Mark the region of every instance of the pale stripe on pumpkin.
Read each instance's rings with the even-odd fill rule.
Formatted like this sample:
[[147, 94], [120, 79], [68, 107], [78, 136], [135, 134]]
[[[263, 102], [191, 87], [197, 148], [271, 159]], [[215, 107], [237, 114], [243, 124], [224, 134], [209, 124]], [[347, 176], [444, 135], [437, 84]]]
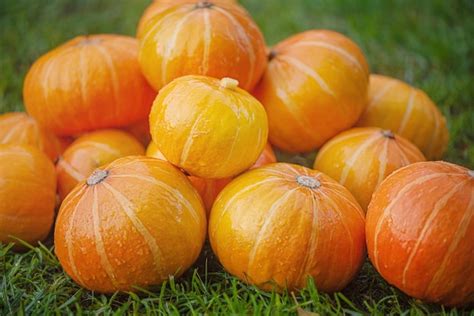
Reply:
[[403, 134], [403, 132], [407, 125], [411, 115], [414, 106], [414, 102], [417, 95], [417, 91], [413, 88], [412, 87], [412, 91], [410, 94], [404, 114], [398, 130], [398, 134]]
[[60, 158], [58, 161], [58, 166], [60, 166], [66, 173], [77, 181], [81, 181], [85, 179], [85, 176], [83, 175], [78, 171], [64, 159]]
[[390, 144], [391, 139], [387, 137], [384, 137], [383, 144], [383, 148], [381, 152], [381, 156], [379, 158], [379, 166], [378, 177], [376, 185], [376, 188], [383, 180], [385, 175], [387, 164], [388, 148], [389, 142]]
[[[347, 140], [350, 139], [364, 135], [370, 134], [373, 132], [370, 130], [363, 130], [356, 133], [350, 133], [346, 135], [341, 136], [337, 136], [328, 142], [327, 144], [332, 146], [339, 143]], [[326, 151], [329, 146], [324, 146], [318, 154], [318, 158], [323, 155], [324, 155]]]
[[190, 153], [191, 148], [194, 141], [194, 135], [197, 134], [197, 130], [198, 126], [202, 119], [202, 118], [206, 118], [207, 112], [207, 108], [203, 110], [199, 114], [195, 119], [182, 150], [180, 158], [180, 165], [184, 166], [186, 162]]
[[79, 147], [87, 146], [96, 147], [96, 148], [115, 156], [120, 156], [121, 154], [121, 152], [117, 150], [105, 143], [101, 143], [94, 141], [87, 140], [81, 142]]
[[121, 100], [118, 96], [118, 92], [120, 88], [119, 80], [116, 72], [114, 63], [110, 55], [110, 53], [107, 48], [100, 45], [93, 45], [101, 55], [102, 56], [104, 60], [110, 75], [113, 91], [114, 102], [117, 106], [114, 106], [115, 113], [115, 117], [119, 117], [118, 112], [116, 111], [120, 109], [118, 105], [121, 104]]
[[302, 265], [300, 274], [297, 279], [300, 283], [302, 277], [306, 277], [308, 271], [311, 267], [312, 263], [311, 259], [315, 256], [316, 247], [317, 247], [319, 239], [319, 231], [317, 227], [319, 223], [318, 218], [318, 212], [320, 205], [319, 200], [316, 199], [316, 195], [311, 191], [312, 210], [311, 208], [312, 214], [312, 221], [310, 233], [311, 234], [307, 250], [306, 251], [306, 255]]
[[11, 141], [11, 139], [19, 129], [20, 129], [25, 127], [21, 124], [17, 124], [17, 125], [11, 128], [8, 133], [4, 135], [3, 139], [0, 141], [5, 143]]
[[364, 221], [365, 221], [365, 215], [362, 210], [359, 204], [358, 203], [353, 201], [348, 198], [340, 191], [339, 191], [341, 188], [339, 184], [334, 184], [334, 185], [331, 189], [330, 183], [326, 182], [322, 182], [321, 184], [324, 189], [324, 190], [329, 191], [333, 194], [337, 195], [340, 198], [353, 207], [357, 212], [360, 218]]
[[387, 82], [382, 89], [379, 90], [377, 94], [373, 97], [371, 99], [367, 107], [367, 109], [368, 109], [377, 104], [390, 90], [392, 88], [399, 82], [396, 81], [387, 81]]
[[203, 74], [207, 74], [209, 69], [209, 60], [210, 48], [212, 33], [212, 27], [209, 14], [209, 10], [203, 10], [203, 16], [205, 29], [204, 34], [204, 47], [202, 63], [202, 72]]

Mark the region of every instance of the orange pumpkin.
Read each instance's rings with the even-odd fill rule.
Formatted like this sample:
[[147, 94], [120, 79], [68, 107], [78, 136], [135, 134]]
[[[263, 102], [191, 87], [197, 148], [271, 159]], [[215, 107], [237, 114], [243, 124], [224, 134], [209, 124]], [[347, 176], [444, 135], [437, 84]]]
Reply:
[[[141, 17], [138, 24], [137, 31], [137, 37], [139, 37], [143, 34], [145, 27], [146, 23], [150, 21], [153, 17], [160, 13], [161, 13], [174, 6], [189, 3], [195, 4], [203, 0], [155, 0], [146, 8]], [[220, 2], [225, 3], [236, 3], [236, 0], [213, 0], [212, 3], [218, 3]]]
[[124, 131], [108, 129], [110, 130], [102, 130], [83, 135], [74, 141], [67, 149], [60, 158], [57, 163], [58, 189], [60, 199], [64, 199], [69, 192], [81, 181], [85, 180], [95, 169], [103, 165], [111, 162], [118, 158], [130, 155], [144, 155], [144, 147], [134, 137]]
[[149, 121], [148, 116], [146, 119], [131, 125], [123, 129], [126, 131], [131, 134], [140, 141], [143, 145], [143, 146], [147, 146], [150, 143], [151, 139], [150, 131], [149, 126]]
[[193, 2], [174, 6], [154, 16], [145, 26], [140, 39], [139, 61], [143, 73], [153, 87], [158, 90], [176, 78], [187, 75], [204, 75], [217, 78], [230, 77], [237, 79], [243, 88], [249, 91], [253, 89], [261, 77], [266, 66], [266, 59], [264, 38], [258, 27], [244, 8], [237, 4], [231, 4], [224, 1], [191, 1]]
[[417, 147], [407, 140], [389, 131], [378, 128], [354, 128], [338, 135], [324, 145], [318, 154], [314, 163], [314, 168], [328, 175], [349, 189], [364, 210], [366, 210], [375, 189], [386, 177], [396, 170], [411, 163], [425, 161], [424, 157]]
[[36, 120], [24, 113], [16, 112], [12, 112], [0, 115], [0, 144], [8, 144], [29, 145], [38, 148], [54, 161], [58, 156], [61, 150], [61, 146], [59, 141], [56, 136], [40, 127]]
[[227, 78], [220, 80], [202, 76], [186, 76], [176, 79], [161, 90], [154, 103], [150, 115], [150, 126], [152, 139], [169, 162], [183, 169], [191, 175], [209, 179], [220, 179], [234, 176], [251, 167], [257, 160], [264, 148], [267, 141], [268, 130], [266, 113], [261, 103], [245, 91], [237, 87], [238, 81]]
[[197, 259], [205, 239], [206, 231], [206, 218], [201, 199], [186, 177], [169, 163], [161, 160], [142, 156], [132, 156], [119, 159], [95, 171], [87, 180], [76, 187], [65, 199], [60, 209], [55, 228], [55, 251], [64, 270], [76, 282], [87, 289], [107, 293], [118, 291], [131, 291], [135, 286], [144, 287], [161, 283], [171, 276], [179, 276]]
[[325, 30], [311, 30], [291, 37], [275, 46], [269, 56], [270, 60], [266, 71], [254, 94], [262, 103], [265, 107], [267, 112], [270, 132], [269, 137], [271, 143], [284, 151], [293, 152], [308, 152], [320, 147], [328, 140], [342, 131], [347, 129], [355, 124], [366, 106], [369, 72], [367, 63], [362, 52], [356, 44], [346, 37], [338, 33]]
[[370, 259], [380, 274], [390, 283], [409, 295], [422, 300], [448, 305], [448, 306], [474, 303], [474, 171], [447, 162], [420, 162], [398, 170], [384, 180], [375, 193], [368, 209], [366, 228], [368, 252]]
[[115, 35], [93, 35], [91, 36], [79, 36], [54, 49], [41, 57], [32, 65], [25, 79], [23, 92], [24, 102], [28, 113], [39, 121], [41, 125], [59, 135], [66, 136], [74, 135], [101, 128], [121, 127], [146, 118], [149, 112], [155, 93], [148, 84], [141, 73], [137, 60], [138, 48], [138, 43], [136, 39], [130, 37]]
[[442, 114], [433, 102], [424, 92], [396, 79], [391, 78], [379, 75], [370, 75], [369, 98], [368, 106], [357, 124], [359, 126], [375, 126], [391, 130], [411, 141], [421, 150], [428, 159], [438, 159], [442, 157], [448, 145], [449, 135], [445, 119]]
[[327, 292], [337, 291], [345, 287], [355, 275], [365, 259], [364, 213], [348, 190], [324, 174], [301, 166], [283, 163], [276, 163], [252, 170], [233, 180], [219, 195], [212, 209], [209, 225], [209, 237], [213, 251], [226, 270], [240, 279], [266, 290], [287, 288], [291, 290], [305, 287], [308, 277], [313, 278], [319, 290]]
[[257, 160], [251, 168], [252, 169], [260, 167], [268, 164], [277, 162], [277, 159], [273, 150], [270, 144], [268, 143], [267, 143], [263, 151]]
[[[29, 146], [6, 144], [0, 144], [0, 243], [17, 242], [16, 238], [23, 240], [31, 244], [35, 244], [47, 237], [53, 223], [56, 195], [56, 178], [53, 164], [47, 156], [36, 148]], [[16, 249], [22, 248], [17, 244]]]

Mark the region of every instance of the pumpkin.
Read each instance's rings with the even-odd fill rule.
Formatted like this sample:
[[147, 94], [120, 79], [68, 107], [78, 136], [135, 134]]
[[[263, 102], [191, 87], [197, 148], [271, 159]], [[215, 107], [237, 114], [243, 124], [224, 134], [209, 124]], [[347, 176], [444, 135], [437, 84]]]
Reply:
[[245, 90], [251, 91], [260, 79], [266, 66], [266, 59], [264, 38], [258, 27], [244, 8], [237, 4], [231, 4], [224, 1], [191, 1], [193, 2], [174, 6], [154, 16], [150, 21], [146, 23], [140, 39], [139, 60], [143, 73], [155, 90], [159, 90], [176, 78], [187, 75], [203, 75], [217, 78], [230, 77], [237, 79]]
[[257, 160], [251, 168], [251, 169], [260, 167], [268, 164], [277, 162], [277, 159], [273, 150], [270, 144], [268, 143], [267, 143], [263, 151]]
[[446, 162], [420, 162], [399, 169], [386, 178], [376, 191], [368, 208], [366, 228], [368, 252], [371, 261], [384, 279], [410, 296], [426, 301], [452, 306], [474, 303], [474, 171]]
[[95, 169], [103, 165], [111, 162], [121, 157], [132, 155], [144, 155], [145, 150], [141, 143], [128, 133], [118, 130], [108, 129], [110, 130], [102, 130], [83, 135], [75, 140], [67, 149], [59, 159], [57, 163], [58, 189], [60, 199], [64, 199], [69, 192], [81, 181], [85, 180]]
[[[145, 27], [146, 23], [148, 22], [156, 15], [163, 12], [172, 7], [178, 5], [190, 3], [195, 3], [202, 2], [202, 0], [155, 0], [146, 8], [141, 17], [138, 24], [137, 31], [137, 37], [139, 37], [143, 34]], [[214, 0], [211, 2], [216, 3], [220, 2], [227, 3], [236, 3], [236, 0]]]
[[368, 106], [357, 124], [359, 126], [375, 126], [391, 130], [404, 137], [419, 147], [419, 148], [429, 160], [440, 159], [443, 155], [448, 145], [449, 135], [445, 119], [437, 107], [429, 97], [424, 92], [409, 85], [399, 80], [379, 75], [370, 75], [369, 98]]
[[160, 284], [171, 276], [179, 276], [197, 259], [205, 239], [206, 231], [206, 221], [205, 212], [199, 195], [182, 173], [167, 162], [143, 156], [129, 156], [117, 160], [96, 170], [85, 182], [81, 182], [66, 198], [60, 208], [55, 228], [55, 252], [66, 273], [76, 282], [87, 289], [105, 293], [111, 293], [117, 291], [132, 291], [135, 286], [144, 287]]
[[37, 148], [46, 153], [48, 157], [54, 161], [58, 156], [61, 150], [61, 144], [55, 135], [40, 127], [37, 121], [25, 113], [15, 112], [11, 112], [0, 115], [0, 144], [8, 144], [29, 145]]
[[219, 195], [212, 209], [209, 224], [209, 237], [212, 248], [221, 263], [228, 272], [244, 281], [266, 290], [298, 289], [306, 286], [308, 278], [313, 278], [318, 289], [325, 292], [337, 291], [345, 287], [359, 270], [365, 258], [364, 213], [348, 190], [323, 173], [300, 166], [284, 163], [276, 163], [252, 170], [240, 176], [227, 185]]
[[169, 162], [183, 169], [191, 175], [211, 179], [220, 179], [234, 176], [251, 167], [257, 160], [264, 148], [267, 141], [268, 129], [266, 113], [262, 105], [257, 100], [244, 90], [237, 87], [238, 81], [229, 78], [219, 79], [202, 76], [185, 76], [175, 80], [163, 88], [154, 101], [150, 115], [150, 126], [152, 139]]
[[77, 37], [56, 48], [42, 56], [34, 63], [26, 75], [23, 91], [24, 102], [28, 113], [36, 119], [42, 126], [58, 135], [65, 136], [70, 136], [97, 129], [126, 126], [147, 117], [153, 100], [156, 94], [146, 81], [141, 72], [137, 61], [138, 49], [138, 43], [136, 39], [130, 37], [115, 35], [93, 35]]
[[338, 135], [325, 144], [319, 152], [314, 163], [314, 168], [328, 175], [346, 187], [354, 196], [365, 211], [375, 189], [386, 177], [396, 170], [411, 163], [425, 161], [424, 157], [417, 147], [407, 140], [387, 130], [367, 127], [369, 128], [354, 128]]
[[47, 237], [53, 223], [56, 195], [56, 178], [53, 163], [46, 155], [35, 147], [24, 145], [0, 144], [0, 243], [16, 242], [15, 248], [21, 250], [22, 246], [17, 243], [18, 238], [33, 245]]
[[149, 121], [148, 117], [144, 120], [140, 121], [125, 128], [123, 129], [132, 135], [140, 141], [143, 145], [144, 146], [146, 146], [150, 143], [151, 139], [150, 131], [149, 126]]
[[308, 152], [320, 147], [328, 140], [342, 131], [352, 127], [358, 120], [366, 105], [369, 73], [367, 62], [362, 52], [356, 44], [342, 34], [325, 30], [311, 30], [288, 38], [274, 47], [269, 56], [269, 63], [263, 78], [254, 92], [255, 96], [260, 100], [265, 107], [267, 112], [270, 132], [269, 137], [271, 143], [284, 151], [295, 153], [300, 152]]

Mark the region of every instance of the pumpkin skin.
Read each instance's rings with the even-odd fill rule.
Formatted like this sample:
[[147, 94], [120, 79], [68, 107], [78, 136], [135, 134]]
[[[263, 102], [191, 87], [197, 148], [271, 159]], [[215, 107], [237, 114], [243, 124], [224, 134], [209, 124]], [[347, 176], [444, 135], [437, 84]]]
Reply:
[[[46, 155], [35, 147], [23, 145], [0, 144], [0, 243], [18, 242], [13, 236], [34, 245], [47, 237], [53, 223], [56, 195], [56, 178], [53, 163]], [[22, 245], [16, 244], [14, 249], [23, 249]]]
[[117, 130], [109, 129], [89, 133], [77, 138], [67, 149], [59, 159], [56, 166], [58, 179], [58, 191], [61, 201], [81, 181], [85, 180], [96, 168], [122, 157], [132, 155], [144, 155], [145, 151], [143, 145], [131, 135], [123, 131]]
[[260, 100], [265, 107], [268, 115], [270, 132], [269, 139], [272, 144], [285, 151], [294, 153], [301, 152], [308, 152], [320, 147], [328, 140], [342, 131], [351, 127], [356, 123], [366, 106], [368, 85], [369, 71], [365, 57], [357, 45], [349, 39], [341, 34], [332, 31], [322, 30], [312, 30], [298, 34], [287, 39], [275, 46], [269, 56], [270, 61], [263, 77], [253, 94]]
[[375, 189], [384, 179], [394, 171], [409, 164], [426, 160], [423, 155], [416, 146], [407, 140], [387, 130], [369, 127], [367, 128], [353, 128], [336, 136], [323, 146], [319, 152], [314, 163], [314, 168], [328, 175], [346, 187], [354, 196], [365, 211]]
[[65, 199], [60, 209], [55, 228], [55, 252], [64, 270], [76, 282], [87, 289], [105, 293], [111, 293], [117, 291], [132, 291], [134, 286], [144, 287], [159, 284], [171, 276], [179, 276], [197, 259], [205, 239], [206, 229], [206, 218], [201, 199], [186, 177], [169, 163], [161, 160], [143, 156], [129, 156], [117, 160], [96, 170], [87, 180], [76, 187]]
[[300, 289], [306, 286], [308, 277], [312, 277], [318, 289], [325, 292], [332, 292], [344, 288], [355, 275], [361, 266], [365, 256], [364, 213], [347, 189], [322, 173], [297, 165], [277, 163], [252, 170], [240, 176], [227, 185], [219, 195], [212, 209], [209, 225], [209, 238], [213, 250], [226, 270], [244, 281], [255, 285], [264, 290]]
[[146, 119], [139, 122], [131, 125], [123, 129], [132, 135], [136, 138], [141, 142], [143, 146], [147, 146], [150, 143], [151, 139], [149, 124], [149, 121], [148, 116]]
[[238, 82], [232, 79], [226, 78], [220, 80], [213, 78], [201, 76], [186, 76], [177, 79], [163, 88], [155, 100], [150, 115], [150, 126], [152, 139], [169, 162], [194, 176], [210, 179], [220, 179], [234, 176], [251, 167], [257, 160], [264, 148], [267, 141], [268, 129], [267, 118], [264, 108], [257, 100], [244, 90], [237, 87]]
[[407, 166], [396, 171], [383, 181], [375, 193], [368, 209], [366, 227], [368, 252], [371, 261], [379, 273], [390, 283], [409, 295], [422, 300], [452, 306], [467, 304], [474, 302], [474, 228], [474, 171], [447, 162], [421, 162]]
[[359, 126], [375, 126], [391, 130], [409, 140], [416, 145], [423, 152], [427, 159], [431, 160], [440, 159], [446, 150], [449, 139], [449, 132], [446, 124], [446, 120], [435, 104], [424, 92], [396, 79], [379, 75], [370, 75], [369, 100], [367, 108], [357, 124]]
[[61, 145], [57, 137], [53, 134], [40, 127], [37, 121], [25, 113], [17, 112], [11, 112], [0, 115], [0, 144], [8, 144], [29, 145], [37, 148], [45, 153], [53, 162], [58, 156], [61, 151]]
[[270, 144], [268, 143], [267, 143], [263, 151], [257, 160], [254, 164], [250, 169], [252, 169], [260, 167], [269, 164], [277, 162], [277, 159], [273, 150]]
[[[146, 23], [150, 21], [154, 16], [165, 11], [170, 8], [177, 5], [189, 3], [195, 3], [202, 2], [202, 0], [155, 0], [146, 8], [141, 17], [138, 24], [137, 29], [137, 37], [139, 37], [143, 34], [145, 27]], [[220, 2], [225, 3], [231, 3], [235, 4], [237, 2], [234, 0], [213, 0], [212, 3], [218, 3]]]
[[138, 121], [147, 117], [153, 100], [156, 94], [146, 81], [141, 72], [137, 61], [138, 49], [138, 43], [136, 39], [127, 36], [111, 35], [92, 35], [90, 36], [79, 36], [52, 50], [36, 60], [26, 75], [23, 91], [24, 102], [28, 113], [36, 119], [42, 126], [58, 135], [65, 136], [71, 136], [97, 129], [126, 126]]
[[193, 2], [174, 6], [156, 15], [145, 25], [143, 33], [140, 37], [139, 62], [143, 73], [149, 82], [157, 91], [175, 79], [187, 75], [203, 75], [217, 78], [232, 77], [239, 81], [243, 89], [250, 91], [254, 88], [261, 77], [267, 64], [264, 39], [261, 32], [246, 10], [238, 4], [232, 4], [221, 1], [201, 1], [197, 3]]

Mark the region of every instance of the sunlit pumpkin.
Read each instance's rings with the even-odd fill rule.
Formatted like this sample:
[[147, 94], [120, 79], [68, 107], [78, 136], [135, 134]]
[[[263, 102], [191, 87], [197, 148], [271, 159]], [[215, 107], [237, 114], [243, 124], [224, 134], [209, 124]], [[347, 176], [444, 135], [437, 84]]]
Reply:
[[369, 99], [367, 108], [357, 124], [359, 126], [375, 126], [391, 130], [404, 137], [416, 145], [424, 154], [429, 160], [440, 159], [443, 155], [448, 145], [449, 135], [445, 118], [434, 103], [424, 92], [409, 85], [399, 80], [379, 75], [370, 75]]
[[12, 112], [0, 115], [0, 144], [8, 144], [29, 145], [38, 148], [54, 161], [61, 151], [61, 146], [59, 141], [55, 135], [39, 126], [36, 120], [24, 113], [18, 112]]
[[348, 129], [356, 123], [366, 106], [369, 72], [366, 60], [362, 52], [356, 44], [342, 34], [325, 30], [311, 30], [288, 38], [274, 47], [269, 56], [270, 61], [263, 78], [254, 92], [255, 96], [260, 100], [265, 107], [267, 112], [270, 132], [269, 137], [271, 143], [284, 151], [293, 152], [307, 152], [318, 148], [328, 140], [342, 131]]
[[153, 87], [158, 90], [176, 78], [187, 75], [204, 75], [217, 78], [230, 77], [237, 79], [243, 89], [252, 90], [260, 79], [267, 63], [264, 39], [258, 27], [244, 8], [237, 4], [226, 3], [226, 1], [191, 1], [193, 2], [174, 6], [156, 15], [146, 23], [140, 36], [139, 62], [143, 73]]
[[[156, 15], [165, 11], [170, 8], [174, 6], [189, 3], [197, 4], [195, 3], [204, 2], [201, 0], [155, 0], [146, 8], [141, 17], [138, 24], [137, 31], [137, 36], [140, 37], [143, 32], [145, 28], [145, 24], [149, 21]], [[220, 3], [218, 2], [227, 3], [236, 3], [236, 0], [213, 0], [207, 2]]]
[[42, 56], [34, 63], [26, 75], [23, 91], [24, 102], [28, 113], [36, 119], [41, 125], [59, 135], [65, 136], [74, 135], [97, 129], [126, 126], [132, 123], [146, 118], [156, 94], [146, 81], [141, 72], [137, 61], [138, 49], [138, 43], [136, 39], [130, 37], [115, 35], [93, 35], [77, 37], [54, 49]]
[[150, 127], [153, 140], [167, 160], [192, 175], [209, 179], [220, 179], [234, 176], [249, 168], [255, 163], [262, 152], [267, 141], [268, 130], [266, 113], [261, 103], [244, 90], [239, 88], [236, 80], [225, 78], [221, 80], [202, 76], [186, 76], [174, 80], [162, 89], [155, 100], [150, 115]]
[[53, 223], [56, 194], [56, 177], [53, 163], [46, 155], [35, 147], [29, 146], [6, 144], [0, 144], [0, 243], [16, 242], [16, 248], [20, 249], [17, 238], [25, 241], [33, 245], [47, 237]]
[[291, 290], [305, 287], [308, 277], [313, 278], [318, 290], [329, 292], [340, 290], [346, 286], [359, 270], [365, 257], [364, 213], [348, 190], [329, 177], [320, 172], [297, 165], [276, 163], [252, 170], [235, 179], [219, 194], [211, 212], [209, 227], [209, 238], [214, 252], [225, 269], [242, 280], [266, 290], [287, 288]]
[[420, 162], [397, 170], [384, 180], [375, 192], [368, 209], [366, 228], [368, 252], [371, 261], [384, 279], [410, 296], [426, 301], [452, 306], [474, 303], [474, 171], [447, 162]]
[[149, 126], [149, 121], [148, 116], [147, 118], [139, 122], [133, 124], [124, 128], [124, 130], [131, 134], [136, 138], [145, 146], [146, 146], [150, 143], [151, 139], [150, 131]]
[[76, 187], [65, 199], [60, 209], [55, 228], [55, 251], [64, 270], [76, 282], [87, 289], [99, 292], [132, 291], [136, 286], [143, 287], [159, 284], [171, 276], [178, 276], [185, 272], [198, 257], [205, 239], [206, 231], [206, 216], [201, 199], [184, 174], [165, 161], [143, 156], [129, 156], [117, 160], [96, 170], [87, 180]]
[[132, 155], [144, 155], [145, 150], [142, 144], [131, 135], [123, 131], [117, 130], [109, 129], [89, 133], [77, 138], [67, 149], [59, 159], [57, 163], [58, 191], [61, 199], [64, 199], [67, 194], [81, 181], [85, 180], [95, 169], [103, 165], [111, 162], [121, 157]]
[[370, 128], [354, 128], [338, 135], [325, 144], [318, 153], [314, 164], [314, 168], [328, 175], [349, 189], [364, 210], [366, 210], [375, 189], [386, 177], [396, 170], [411, 163], [425, 161], [424, 156], [417, 147], [407, 140], [386, 129]]

